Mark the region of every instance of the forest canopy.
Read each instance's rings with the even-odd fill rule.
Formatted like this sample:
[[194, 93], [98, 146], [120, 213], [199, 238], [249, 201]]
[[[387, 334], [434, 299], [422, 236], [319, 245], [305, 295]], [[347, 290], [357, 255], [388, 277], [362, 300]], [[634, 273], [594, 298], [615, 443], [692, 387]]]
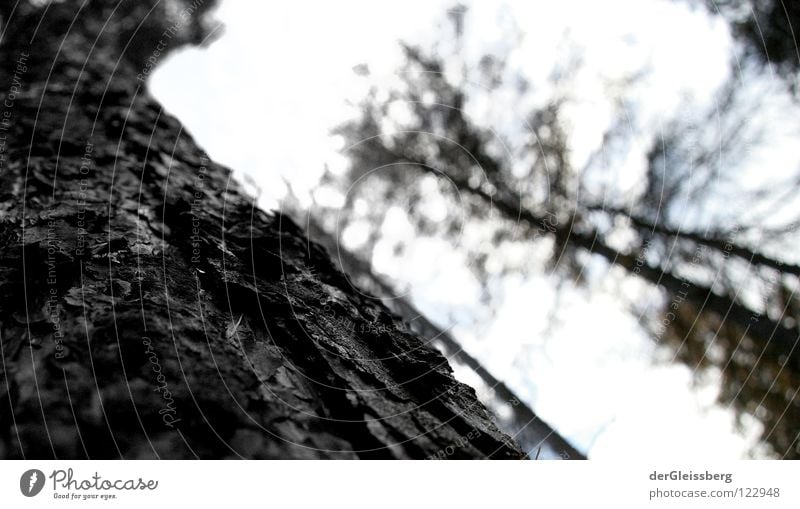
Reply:
[[[641, 329], [657, 344], [664, 359], [684, 363], [699, 380], [716, 376], [719, 404], [735, 408], [741, 422], [761, 422], [761, 441], [770, 456], [800, 458], [798, 439], [800, 372], [800, 327], [798, 239], [800, 163], [788, 148], [799, 127], [788, 111], [798, 111], [793, 89], [799, 61], [791, 32], [799, 14], [795, 3], [777, 2], [715, 2], [714, 14], [729, 24], [734, 43], [727, 75], [708, 100], [687, 96], [672, 113], [653, 120], [636, 98], [648, 76], [646, 68], [605, 84], [605, 119], [588, 145], [573, 113], [582, 100], [578, 86], [585, 65], [577, 49], [550, 69], [545, 81], [533, 82], [519, 43], [523, 36], [509, 29], [494, 51], [483, 53], [468, 44], [474, 22], [466, 6], [450, 8], [434, 45], [402, 44], [405, 61], [394, 84], [374, 84], [359, 105], [361, 113], [337, 128], [348, 163], [345, 171], [327, 171], [322, 186], [344, 198], [334, 206], [316, 202], [309, 214], [365, 261], [382, 258], [398, 265], [421, 237], [443, 239], [464, 256], [488, 303], [497, 298], [498, 281], [507, 276], [542, 274], [556, 289], [581, 289], [610, 283]], [[392, 274], [397, 293], [407, 291], [401, 270]], [[397, 225], [409, 225], [407, 234], [396, 235]], [[777, 75], [764, 75], [763, 67], [776, 68]]]

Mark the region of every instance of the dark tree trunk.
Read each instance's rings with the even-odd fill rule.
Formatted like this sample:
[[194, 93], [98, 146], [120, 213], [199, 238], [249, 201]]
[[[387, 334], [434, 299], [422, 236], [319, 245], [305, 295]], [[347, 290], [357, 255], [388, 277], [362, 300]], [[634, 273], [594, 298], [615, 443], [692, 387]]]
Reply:
[[512, 389], [486, 369], [478, 360], [465, 351], [452, 335], [429, 320], [410, 302], [404, 296], [398, 296], [396, 291], [385, 281], [371, 270], [368, 264], [339, 243], [333, 235], [328, 234], [311, 214], [303, 215], [299, 207], [289, 202], [290, 213], [305, 227], [307, 234], [334, 255], [336, 265], [361, 287], [380, 298], [389, 309], [404, 318], [410, 329], [435, 345], [450, 359], [466, 367], [476, 374], [491, 392], [493, 397], [483, 399], [486, 406], [494, 411], [508, 410], [512, 417], [499, 420], [498, 425], [506, 432], [512, 435], [519, 445], [532, 457], [539, 455], [542, 459], [586, 459], [585, 455], [576, 449], [563, 437], [542, 419], [514, 393]]
[[[3, 23], [0, 123], [0, 408], [0, 457], [7, 458], [206, 458], [229, 457], [274, 458], [520, 458], [520, 449], [496, 428], [472, 389], [454, 380], [446, 360], [420, 337], [407, 330], [380, 302], [358, 292], [332, 264], [328, 255], [287, 218], [259, 210], [230, 177], [230, 171], [213, 162], [149, 94], [141, 80], [169, 23], [152, 14], [156, 2], [94, 2], [82, 10], [68, 2], [38, 8], [26, 4], [0, 7]], [[185, 41], [198, 38], [181, 27]]]

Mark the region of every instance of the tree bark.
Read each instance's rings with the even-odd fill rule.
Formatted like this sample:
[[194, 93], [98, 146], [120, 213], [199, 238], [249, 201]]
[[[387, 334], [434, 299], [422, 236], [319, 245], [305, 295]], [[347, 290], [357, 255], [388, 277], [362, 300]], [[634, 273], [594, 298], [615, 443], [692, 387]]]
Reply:
[[[2, 78], [0, 190], [0, 458], [427, 458], [521, 458], [524, 454], [495, 425], [471, 388], [454, 380], [447, 360], [376, 300], [357, 291], [335, 267], [327, 254], [286, 217], [260, 210], [232, 179], [229, 170], [211, 161], [178, 123], [149, 94], [143, 79], [163, 28], [112, 8], [116, 2], [90, 2], [85, 9], [67, 2], [38, 8], [25, 4], [15, 12], [3, 6], [4, 30], [0, 53], [6, 68]], [[133, 37], [114, 39], [119, 28], [138, 25]], [[139, 2], [133, 12], [146, 11], [157, 2]], [[155, 39], [140, 36], [155, 30]]]
[[291, 206], [289, 212], [305, 227], [307, 234], [333, 254], [333, 258], [338, 267], [362, 288], [379, 297], [386, 306], [405, 320], [413, 331], [435, 344], [449, 360], [463, 365], [475, 373], [492, 393], [492, 397], [484, 398], [484, 403], [491, 411], [508, 409], [512, 417], [499, 420], [498, 424], [505, 432], [509, 433], [530, 456], [545, 459], [568, 459], [583, 460], [587, 457], [537, 415], [509, 386], [496, 377], [462, 347], [450, 333], [433, 323], [403, 296], [399, 296], [389, 283], [372, 271], [367, 263], [344, 247], [332, 235], [328, 234], [310, 213], [303, 218], [299, 207]]

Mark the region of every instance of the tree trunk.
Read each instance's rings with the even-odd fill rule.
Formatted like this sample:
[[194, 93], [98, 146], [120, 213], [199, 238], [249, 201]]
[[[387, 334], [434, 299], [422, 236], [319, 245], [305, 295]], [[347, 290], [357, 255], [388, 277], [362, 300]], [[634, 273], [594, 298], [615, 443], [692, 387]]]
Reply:
[[0, 56], [5, 64], [0, 111], [0, 361], [0, 458], [426, 458], [521, 458], [520, 449], [494, 425], [472, 389], [456, 381], [446, 360], [420, 337], [411, 332], [377, 300], [358, 292], [334, 266], [327, 254], [286, 217], [259, 210], [231, 178], [229, 170], [213, 162], [148, 93], [143, 80], [159, 57], [158, 40], [173, 27], [147, 21], [157, 3], [94, 2], [84, 9], [58, 2], [42, 9], [25, 3], [0, 9], [4, 25]]
[[404, 296], [398, 296], [396, 291], [378, 275], [373, 272], [367, 263], [343, 246], [319, 224], [312, 214], [302, 215], [300, 208], [290, 201], [289, 211], [305, 228], [309, 236], [333, 254], [337, 266], [362, 288], [379, 297], [388, 308], [403, 318], [412, 330], [437, 346], [448, 359], [466, 367], [478, 376], [492, 394], [482, 402], [496, 414], [506, 409], [511, 415], [509, 419], [500, 419], [497, 424], [506, 432], [512, 435], [517, 442], [530, 456], [545, 459], [586, 459], [585, 455], [576, 449], [517, 396], [509, 386], [497, 378], [463, 348], [450, 333], [430, 321]]

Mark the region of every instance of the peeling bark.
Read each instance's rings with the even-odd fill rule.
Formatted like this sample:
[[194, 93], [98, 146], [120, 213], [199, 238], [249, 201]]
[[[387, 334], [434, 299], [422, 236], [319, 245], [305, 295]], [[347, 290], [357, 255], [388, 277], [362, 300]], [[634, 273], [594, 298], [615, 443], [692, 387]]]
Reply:
[[136, 38], [137, 51], [129, 54], [112, 40], [113, 27], [129, 21], [106, 16], [114, 3], [90, 2], [96, 11], [53, 3], [48, 10], [24, 8], [6, 29], [0, 51], [5, 66], [0, 91], [12, 106], [1, 106], [3, 146], [0, 172], [0, 458], [426, 458], [521, 458], [520, 448], [498, 430], [470, 387], [455, 381], [446, 359], [376, 300], [352, 287], [324, 250], [313, 242], [287, 217], [259, 210], [223, 167], [209, 159], [175, 118], [164, 112], [139, 79], [147, 44]]

